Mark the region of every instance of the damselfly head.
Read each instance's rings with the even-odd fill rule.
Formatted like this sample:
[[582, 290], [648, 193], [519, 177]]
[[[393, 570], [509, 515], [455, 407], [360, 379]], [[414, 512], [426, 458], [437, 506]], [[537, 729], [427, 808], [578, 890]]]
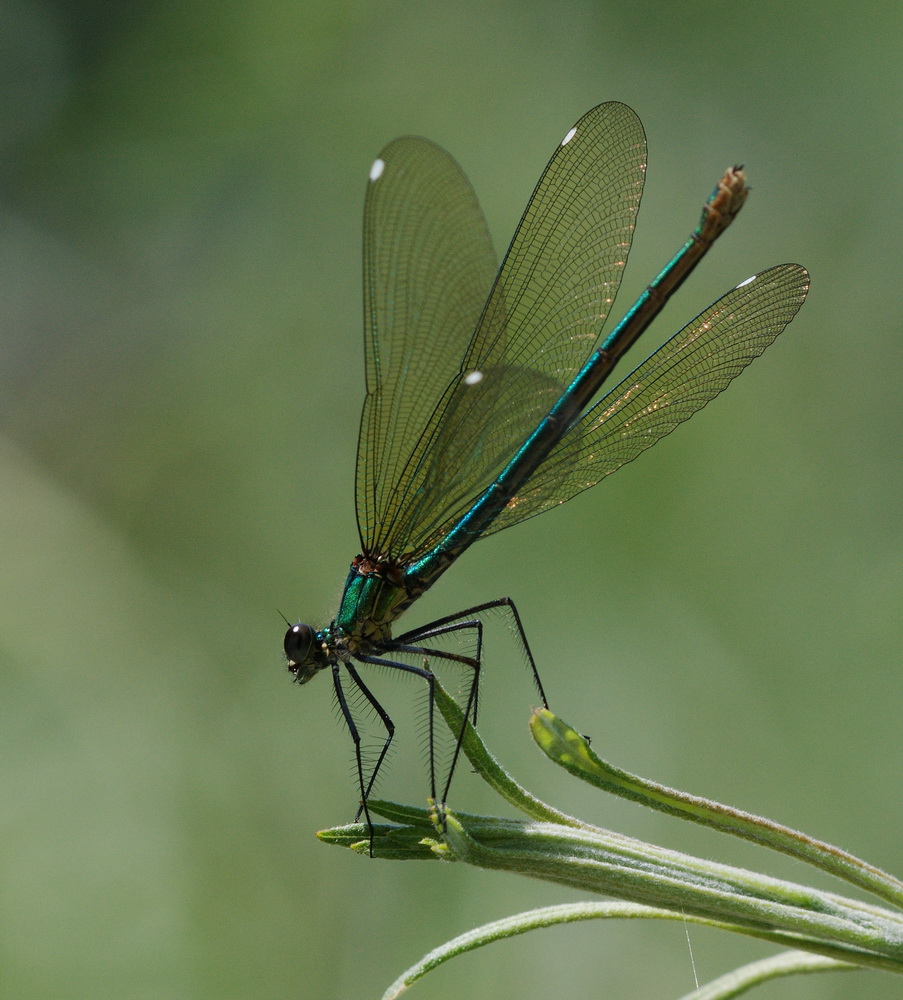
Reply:
[[327, 665], [326, 655], [315, 631], [308, 625], [299, 623], [290, 627], [286, 633], [284, 641], [284, 648], [287, 661], [287, 669], [294, 674], [297, 682], [302, 684], [307, 682], [321, 669]]

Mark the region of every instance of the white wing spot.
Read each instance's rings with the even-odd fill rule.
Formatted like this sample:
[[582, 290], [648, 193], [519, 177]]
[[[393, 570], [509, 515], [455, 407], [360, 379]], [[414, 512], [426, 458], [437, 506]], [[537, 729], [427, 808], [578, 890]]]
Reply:
[[378, 157], [372, 164], [369, 174], [369, 178], [371, 182], [378, 180], [383, 174], [385, 167], [385, 161]]
[[576, 134], [577, 130], [576, 125], [566, 134], [561, 143], [561, 146], [565, 146], [573, 139]]
[[478, 370], [473, 370], [466, 374], [463, 380], [466, 385], [475, 385], [482, 381], [484, 377], [483, 373]]
[[746, 286], [750, 284], [755, 281], [758, 276], [754, 275], [739, 284], [736, 288], [741, 288]]

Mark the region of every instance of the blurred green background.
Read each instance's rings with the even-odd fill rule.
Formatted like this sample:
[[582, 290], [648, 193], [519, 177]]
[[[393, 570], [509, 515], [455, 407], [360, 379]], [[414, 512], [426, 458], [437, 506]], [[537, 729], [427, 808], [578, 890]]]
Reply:
[[[581, 114], [603, 99], [629, 102], [644, 120], [651, 148], [648, 182], [618, 316], [685, 237], [723, 167], [743, 161], [755, 190], [743, 215], [646, 338], [652, 348], [730, 286], [772, 263], [797, 259], [813, 272], [811, 299], [781, 339], [724, 397], [636, 464], [562, 509], [476, 546], [409, 615], [406, 626], [507, 593], [519, 603], [553, 706], [616, 764], [797, 826], [901, 873], [903, 510], [900, 278], [903, 12], [873, 5], [865, 18], [839, 3], [679, 4], [592, 2], [263, 3], [241, 0], [101, 4], [9, 0], [0, 7], [1, 285], [0, 373], [3, 609], [0, 613], [0, 994], [20, 998], [371, 998], [425, 951], [480, 922], [578, 894], [457, 866], [378, 863], [318, 844], [313, 831], [352, 818], [351, 744], [337, 722], [328, 679], [294, 688], [281, 660], [282, 620], [328, 621], [357, 543], [353, 506], [354, 451], [362, 392], [360, 222], [367, 168], [383, 144], [401, 133], [425, 134], [453, 151], [474, 183], [501, 251], [554, 145]], [[461, 959], [415, 988], [419, 997], [678, 996], [694, 984], [683, 927], [633, 923], [589, 925], [534, 934]], [[805, 868], [562, 783], [531, 744], [525, 726], [534, 697], [505, 638], [489, 646], [490, 720], [513, 772], [560, 805], [633, 835], [804, 881]], [[897, 982], [877, 974], [778, 983], [770, 997], [899, 997]], [[689, 931], [701, 981], [774, 949], [696, 928]], [[381, 791], [413, 804], [425, 799], [424, 770], [401, 752]], [[501, 807], [462, 773], [452, 804], [495, 812]], [[411, 696], [406, 684], [385, 694], [391, 710]]]

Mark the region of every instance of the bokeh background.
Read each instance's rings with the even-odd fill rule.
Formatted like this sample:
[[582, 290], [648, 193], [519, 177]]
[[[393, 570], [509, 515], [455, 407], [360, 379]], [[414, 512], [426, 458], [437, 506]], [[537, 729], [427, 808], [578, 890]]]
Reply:
[[[870, 6], [867, 18], [838, 3], [674, 4], [595, 2], [155, 2], [111, 4], [8, 0], [0, 8], [0, 490], [0, 818], [0, 994], [20, 998], [372, 998], [424, 951], [481, 922], [579, 894], [458, 866], [374, 862], [319, 844], [314, 831], [352, 818], [351, 746], [336, 719], [328, 680], [294, 688], [281, 662], [282, 620], [328, 621], [357, 544], [353, 505], [354, 452], [362, 392], [360, 222], [366, 172], [383, 143], [402, 133], [426, 134], [454, 152], [478, 190], [501, 251], [545, 162], [570, 124], [600, 100], [627, 101], [643, 118], [651, 147], [647, 186], [618, 316], [685, 237], [724, 166], [743, 161], [755, 190], [744, 214], [647, 337], [653, 347], [729, 287], [772, 263], [798, 259], [814, 274], [810, 300], [779, 342], [712, 406], [633, 466], [560, 510], [476, 546], [409, 615], [409, 625], [506, 593], [517, 599], [556, 711], [593, 736], [596, 750], [624, 767], [795, 825], [901, 873], [903, 553], [903, 341], [899, 308], [903, 109], [903, 15], [898, 5]], [[458, 960], [416, 987], [415, 997], [678, 996], [694, 985], [686, 934], [680, 925], [606, 923], [540, 932]], [[511, 770], [557, 804], [638, 837], [826, 886], [803, 867], [564, 783], [531, 745], [525, 726], [534, 697], [502, 627], [489, 648], [487, 713]], [[896, 980], [874, 973], [776, 984], [770, 997], [900, 996]], [[693, 927], [693, 957], [702, 982], [772, 948]], [[382, 791], [415, 804], [427, 794], [421, 765], [401, 751]], [[452, 799], [463, 809], [504, 809], [463, 774]], [[411, 685], [386, 683], [385, 700], [403, 719]]]

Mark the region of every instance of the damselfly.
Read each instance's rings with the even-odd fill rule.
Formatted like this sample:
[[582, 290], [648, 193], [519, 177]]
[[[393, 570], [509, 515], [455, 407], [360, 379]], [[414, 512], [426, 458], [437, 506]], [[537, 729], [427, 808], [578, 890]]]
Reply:
[[[510, 615], [544, 704], [546, 697], [516, 607], [508, 597], [483, 603], [393, 637], [392, 625], [474, 541], [559, 505], [619, 469], [705, 405], [773, 341], [799, 310], [808, 290], [808, 273], [798, 264], [779, 265], [744, 281], [693, 320], [593, 405], [592, 401], [614, 367], [741, 209], [748, 192], [742, 168], [729, 168], [706, 203], [697, 229], [602, 343], [599, 336], [617, 292], [630, 248], [646, 167], [645, 135], [637, 115], [622, 103], [608, 103], [591, 110], [563, 137], [535, 189], [499, 270], [476, 195], [456, 162], [442, 148], [423, 138], [404, 137], [389, 144], [371, 166], [364, 215], [364, 288], [366, 387], [357, 454], [356, 505], [361, 551], [351, 564], [339, 610], [326, 628], [295, 624], [284, 637], [288, 668], [301, 684], [328, 668], [340, 710], [354, 742], [360, 809], [370, 824], [367, 800], [394, 736], [394, 723], [361, 674], [375, 665], [415, 675], [429, 687], [428, 737], [431, 796], [442, 803], [448, 794], [458, 747], [437, 798], [431, 661], [453, 662], [469, 671], [464, 717], [476, 718], [483, 643], [482, 614], [497, 607]], [[360, 728], [346, 694], [349, 683], [384, 726], [380, 750], [369, 761], [362, 752]], [[439, 648], [455, 634], [472, 638], [471, 654]]]

